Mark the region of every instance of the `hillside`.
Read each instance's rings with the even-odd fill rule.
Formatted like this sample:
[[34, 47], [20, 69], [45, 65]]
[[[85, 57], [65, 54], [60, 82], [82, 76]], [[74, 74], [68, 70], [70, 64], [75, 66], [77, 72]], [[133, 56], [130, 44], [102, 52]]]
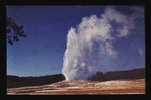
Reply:
[[131, 70], [123, 71], [118, 71], [108, 72], [103, 74], [102, 72], [98, 72], [94, 75], [88, 78], [90, 80], [98, 81], [102, 81], [117, 80], [130, 80], [137, 79], [141, 79], [145, 78], [145, 69], [143, 68], [140, 68]]
[[[65, 79], [64, 75], [60, 74], [58, 74], [56, 75], [41, 76], [39, 77], [21, 77], [8, 75], [7, 78], [7, 88], [26, 87], [24, 86], [36, 86], [49, 84], [59, 82], [65, 80]], [[99, 82], [103, 81], [116, 80], [127, 80], [144, 79], [145, 77], [145, 70], [144, 68], [141, 68], [132, 70], [124, 71], [120, 71], [108, 72], [104, 74], [102, 72], [98, 72], [94, 75], [88, 78], [89, 81], [101, 81]]]
[[27, 86], [35, 86], [40, 85], [49, 84], [57, 82], [64, 80], [65, 80], [65, 77], [61, 74], [57, 74], [55, 75], [51, 75], [36, 77], [21, 77], [8, 75], [7, 78], [7, 88], [9, 88], [22, 87]]

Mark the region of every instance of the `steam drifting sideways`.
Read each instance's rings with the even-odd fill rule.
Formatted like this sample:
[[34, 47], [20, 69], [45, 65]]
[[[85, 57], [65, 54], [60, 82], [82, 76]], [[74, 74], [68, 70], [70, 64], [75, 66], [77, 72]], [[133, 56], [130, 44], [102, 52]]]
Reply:
[[[112, 42], [120, 38], [124, 38], [132, 34], [131, 32], [136, 26], [135, 20], [141, 15], [142, 17], [142, 9], [135, 7], [131, 7], [132, 13], [128, 15], [126, 15], [122, 13], [113, 7], [106, 7], [104, 11], [100, 16], [92, 15], [87, 17], [83, 17], [81, 22], [80, 23], [76, 28], [72, 27], [70, 29], [68, 32], [67, 37], [67, 41], [66, 48], [64, 56], [63, 68], [62, 71], [66, 78], [66, 80], [85, 80], [90, 76], [98, 71], [98, 66], [100, 70], [102, 66], [102, 72], [104, 69], [102, 65], [101, 64], [106, 57], [108, 59], [106, 60], [116, 59], [114, 58], [118, 57], [118, 53]], [[118, 25], [115, 29], [113, 24], [113, 22]]]

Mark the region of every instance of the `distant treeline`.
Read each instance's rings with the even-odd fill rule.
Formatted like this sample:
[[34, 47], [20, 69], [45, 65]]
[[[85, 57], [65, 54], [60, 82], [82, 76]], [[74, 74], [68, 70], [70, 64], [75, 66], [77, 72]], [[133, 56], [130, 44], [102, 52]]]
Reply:
[[[35, 86], [49, 84], [65, 80], [65, 78], [63, 74], [59, 74], [55, 75], [42, 76], [38, 77], [21, 77], [8, 75], [7, 78], [7, 88], [13, 88], [27, 86]], [[93, 81], [101, 81], [118, 80], [126, 80], [141, 79], [145, 78], [145, 69], [143, 68], [138, 68], [140, 69], [136, 69], [125, 71], [118, 71], [108, 72], [103, 74], [102, 72], [98, 72], [95, 74], [89, 77], [88, 80]]]
[[7, 88], [13, 88], [27, 86], [34, 86], [48, 84], [58, 82], [64, 80], [65, 80], [65, 79], [64, 75], [60, 74], [57, 74], [55, 75], [42, 76], [38, 77], [21, 77], [8, 75], [7, 78]]
[[145, 69], [143, 68], [137, 68], [139, 69], [135, 69], [126, 71], [118, 71], [108, 72], [103, 74], [102, 72], [97, 72], [96, 74], [89, 77], [88, 80], [97, 81], [102, 81], [117, 80], [128, 80], [137, 79], [141, 79], [145, 78]]

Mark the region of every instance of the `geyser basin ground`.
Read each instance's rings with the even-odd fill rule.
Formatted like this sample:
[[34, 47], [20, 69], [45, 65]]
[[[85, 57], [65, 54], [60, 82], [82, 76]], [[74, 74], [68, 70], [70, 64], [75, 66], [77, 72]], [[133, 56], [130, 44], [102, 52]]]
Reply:
[[79, 80], [69, 81], [64, 81], [56, 83], [50, 85], [36, 86], [29, 87], [13, 88], [8, 89], [7, 92], [8, 95], [20, 95], [24, 94], [33, 95], [73, 95], [71, 94], [77, 95], [88, 94], [86, 95], [105, 94], [145, 94], [145, 80], [143, 79], [139, 79], [135, 80], [118, 80], [102, 82], [92, 81], [83, 81]]

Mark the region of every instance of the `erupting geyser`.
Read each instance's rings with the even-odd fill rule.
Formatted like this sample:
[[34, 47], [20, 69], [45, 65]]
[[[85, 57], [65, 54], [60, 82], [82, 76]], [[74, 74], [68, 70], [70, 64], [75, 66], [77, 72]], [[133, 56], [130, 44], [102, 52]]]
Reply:
[[[84, 17], [79, 25], [75, 28], [71, 27], [72, 28], [68, 31], [66, 49], [64, 56], [63, 68], [62, 71], [66, 78], [66, 80], [85, 80], [91, 75], [95, 73], [98, 69], [98, 67], [102, 67], [102, 72], [103, 68], [101, 65], [101, 61], [105, 58], [101, 58], [104, 57], [109, 58], [116, 57], [118, 54], [112, 43], [113, 40], [116, 40], [116, 38], [122, 38], [128, 35], [130, 30], [135, 27], [134, 26], [134, 21], [135, 17], [132, 16], [135, 14], [129, 15], [131, 16], [126, 16], [118, 11], [111, 7], [109, 7], [105, 9], [105, 11], [100, 16], [92, 15], [88, 17]], [[113, 25], [110, 23], [113, 22], [120, 25], [116, 28], [113, 28]], [[112, 34], [114, 31], [114, 35]]]

